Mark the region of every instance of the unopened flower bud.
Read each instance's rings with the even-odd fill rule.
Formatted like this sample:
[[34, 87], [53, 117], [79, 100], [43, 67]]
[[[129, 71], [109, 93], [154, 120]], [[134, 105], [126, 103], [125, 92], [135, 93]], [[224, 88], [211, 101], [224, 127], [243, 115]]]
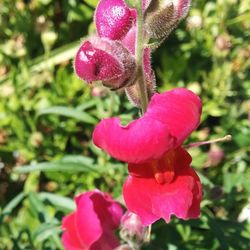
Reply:
[[103, 97], [107, 95], [107, 88], [100, 86], [96, 86], [98, 87], [94, 87], [91, 92], [92, 96], [95, 97]]
[[43, 139], [43, 135], [39, 132], [35, 132], [31, 135], [30, 140], [30, 144], [31, 142], [32, 146], [37, 147], [41, 146], [42, 143], [44, 138]]
[[118, 40], [125, 36], [128, 31], [131, 27], [136, 17], [135, 10], [131, 9], [125, 4], [123, 0], [114, 0], [110, 1], [104, 0], [100, 0], [100, 1], [96, 9], [95, 16], [95, 22], [97, 29], [98, 35], [101, 37], [106, 37], [113, 40]]
[[212, 144], [210, 149], [208, 153], [208, 164], [211, 166], [215, 166], [219, 165], [219, 164], [222, 160], [224, 157], [224, 152], [221, 148], [214, 144]]
[[136, 241], [141, 242], [145, 239], [144, 238], [146, 231], [146, 227], [142, 224], [140, 219], [137, 215], [133, 213], [128, 211], [123, 216], [121, 220], [122, 228], [121, 232], [121, 236], [124, 240], [131, 239], [136, 239]]
[[222, 51], [228, 51], [231, 47], [232, 46], [230, 36], [226, 34], [221, 34], [223, 35], [219, 35], [216, 39], [215, 44], [217, 50]]
[[142, 0], [142, 7], [143, 11], [146, 11], [150, 4], [151, 4], [152, 0]]
[[76, 55], [74, 63], [75, 72], [81, 79], [86, 81], [90, 83], [94, 81], [102, 81], [103, 85], [110, 88], [114, 90], [130, 85], [134, 79], [136, 70], [136, 66], [134, 56], [130, 53], [128, 49], [123, 46], [119, 41], [114, 41], [104, 38], [93, 38], [88, 41], [84, 41], [80, 47]]
[[203, 22], [202, 18], [200, 14], [198, 14], [190, 16], [187, 20], [187, 25], [188, 29], [197, 29], [202, 27]]
[[[153, 69], [152, 71], [151, 62], [151, 51], [149, 48], [145, 48], [144, 51], [143, 62], [143, 66], [146, 85], [149, 99], [155, 91], [156, 85], [155, 75]], [[132, 104], [138, 107], [140, 107], [140, 95], [137, 82], [138, 79], [134, 79], [134, 82], [129, 86], [125, 88], [126, 93], [129, 100]], [[122, 41], [122, 43], [125, 47], [129, 49], [129, 51], [133, 54], [135, 54], [136, 34], [136, 28], [134, 25], [127, 34]]]
[[[134, 81], [136, 82], [132, 85], [125, 88], [125, 91], [128, 99], [133, 105], [137, 107], [141, 107], [140, 91], [138, 87], [137, 81]], [[147, 90], [148, 96], [149, 101], [150, 99], [154, 93], [156, 88], [156, 82], [154, 73], [152, 70], [151, 75], [145, 74], [145, 79]]]
[[125, 244], [121, 245], [114, 249], [115, 250], [132, 250], [132, 249], [129, 245]]
[[50, 51], [57, 39], [58, 35], [53, 31], [44, 31], [41, 35], [41, 39], [44, 47], [46, 51]]
[[169, 34], [183, 18], [187, 15], [190, 5], [190, 0], [156, 0], [151, 2], [146, 12], [145, 28], [151, 38], [161, 39], [167, 37]]

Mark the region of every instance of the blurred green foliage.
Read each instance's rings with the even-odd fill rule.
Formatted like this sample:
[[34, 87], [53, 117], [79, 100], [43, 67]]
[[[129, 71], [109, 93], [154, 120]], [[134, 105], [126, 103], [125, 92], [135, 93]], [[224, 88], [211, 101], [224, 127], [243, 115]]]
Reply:
[[[96, 1], [64, 0], [29, 0], [25, 1], [1, 0], [0, 5], [0, 180], [0, 250], [47, 249], [62, 249], [60, 241], [60, 222], [63, 215], [73, 210], [74, 204], [71, 198], [77, 193], [96, 188], [112, 193], [116, 198], [121, 199], [122, 184], [127, 174], [126, 165], [111, 159], [91, 143], [91, 134], [96, 123], [102, 118], [119, 115], [125, 123], [137, 116], [137, 112], [122, 94], [109, 92], [99, 87], [88, 87], [73, 75], [72, 60], [80, 40], [94, 31], [92, 19]], [[170, 250], [201, 249], [250, 249], [250, 219], [241, 222], [239, 216], [243, 208], [250, 204], [250, 69], [250, 0], [194, 0], [189, 15], [154, 54], [152, 60], [159, 85], [158, 90], [163, 91], [179, 86], [187, 87], [201, 96], [204, 105], [202, 121], [198, 131], [194, 132], [188, 142], [212, 139], [231, 133], [233, 140], [228, 143], [191, 149], [194, 167], [198, 172], [203, 182], [204, 192], [201, 220], [181, 221], [174, 218], [169, 225], [160, 221], [153, 225], [152, 240], [144, 249]]]

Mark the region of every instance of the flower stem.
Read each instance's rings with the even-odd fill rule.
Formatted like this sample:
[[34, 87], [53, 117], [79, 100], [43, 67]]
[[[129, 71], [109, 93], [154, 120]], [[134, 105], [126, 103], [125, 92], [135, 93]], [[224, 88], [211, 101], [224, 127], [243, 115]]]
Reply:
[[143, 18], [142, 5], [141, 1], [138, 1], [139, 3], [137, 7], [137, 17], [136, 26], [137, 30], [136, 35], [136, 48], [135, 53], [137, 69], [137, 76], [136, 76], [140, 97], [140, 101], [141, 105], [142, 113], [145, 113], [147, 109], [148, 101], [148, 96], [146, 84], [145, 80], [143, 63], [144, 49], [144, 37], [143, 22]]

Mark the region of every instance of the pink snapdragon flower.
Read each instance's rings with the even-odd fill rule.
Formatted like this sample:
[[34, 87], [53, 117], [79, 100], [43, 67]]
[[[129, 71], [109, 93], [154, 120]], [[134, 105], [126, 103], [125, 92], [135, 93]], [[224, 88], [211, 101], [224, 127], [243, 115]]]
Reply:
[[129, 210], [137, 214], [144, 225], [148, 225], [161, 218], [163, 218], [168, 223], [172, 214], [182, 219], [197, 218], [200, 213], [200, 202], [202, 197], [201, 184], [199, 178], [195, 172], [190, 166], [192, 158], [181, 146], [184, 141], [199, 124], [201, 112], [201, 100], [192, 92], [182, 88], [178, 88], [161, 94], [155, 94], [150, 101], [147, 111], [144, 116], [130, 123], [126, 126], [121, 126], [118, 118], [103, 119], [96, 127], [93, 134], [93, 140], [96, 145], [106, 151], [113, 157], [122, 161], [128, 162], [129, 176], [124, 184], [123, 193], [126, 204]]
[[118, 246], [119, 242], [115, 235], [115, 230], [119, 227], [121, 218], [123, 213], [122, 207], [115, 201], [112, 198], [109, 194], [103, 193], [98, 190], [94, 190], [82, 194], [76, 197], [75, 200], [77, 206], [76, 211], [68, 215], [63, 218], [62, 227], [64, 231], [62, 237], [62, 242], [66, 250], [112, 250]]

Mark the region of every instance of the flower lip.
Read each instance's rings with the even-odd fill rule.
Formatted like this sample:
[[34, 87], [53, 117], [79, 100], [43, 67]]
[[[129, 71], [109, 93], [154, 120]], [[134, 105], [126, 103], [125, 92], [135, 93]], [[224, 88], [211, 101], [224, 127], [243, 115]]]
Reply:
[[[129, 176], [124, 184], [123, 191], [124, 198], [126, 205], [130, 211], [137, 214], [140, 218], [142, 222], [146, 226], [162, 218], [167, 222], [169, 222], [172, 215], [182, 219], [198, 218], [200, 214], [200, 203], [202, 196], [202, 190], [199, 178], [195, 172], [190, 166], [191, 161], [191, 157], [183, 148], [176, 148], [171, 154], [167, 153], [162, 157], [164, 158], [175, 157], [171, 159], [175, 175], [174, 178], [165, 180], [165, 182], [160, 182], [155, 179], [154, 171], [152, 168], [151, 162], [136, 164], [129, 164]], [[165, 160], [159, 159], [159, 165], [164, 164]], [[166, 166], [162, 165], [161, 167], [163, 170]]]
[[135, 163], [144, 162], [150, 159], [156, 159], [160, 157], [166, 150], [173, 148], [174, 141], [174, 137], [170, 135], [167, 125], [152, 119], [143, 117], [133, 121], [125, 126], [120, 126], [120, 118], [111, 118], [102, 120], [96, 127], [93, 133], [93, 141], [95, 145], [101, 148], [106, 151], [115, 158], [125, 162], [131, 162]]
[[165, 153], [180, 146], [193, 130], [195, 130], [199, 124], [201, 112], [201, 101], [195, 94], [188, 90], [182, 88], [178, 88], [161, 94], [155, 94], [150, 101], [147, 111], [143, 117], [133, 121], [126, 126], [121, 126], [119, 118], [111, 118], [102, 120], [96, 127], [93, 133], [93, 140], [94, 144], [107, 152], [113, 157], [119, 160], [131, 163], [139, 163], [161, 158]]

